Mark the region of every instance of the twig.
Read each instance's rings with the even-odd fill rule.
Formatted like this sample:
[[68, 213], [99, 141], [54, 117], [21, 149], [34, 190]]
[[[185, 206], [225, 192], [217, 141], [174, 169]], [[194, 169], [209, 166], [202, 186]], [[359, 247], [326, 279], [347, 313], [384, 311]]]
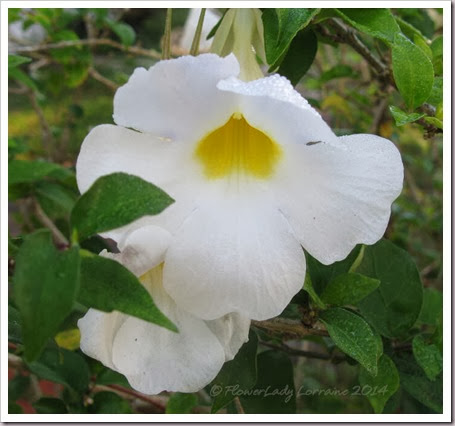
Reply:
[[95, 69], [92, 66], [89, 70], [89, 75], [93, 78], [106, 86], [112, 90], [115, 91], [119, 88], [119, 85], [102, 75]]
[[65, 236], [61, 232], [53, 222], [46, 214], [41, 207], [38, 202], [34, 200], [34, 204], [35, 212], [37, 218], [42, 225], [48, 228], [51, 232], [55, 241], [65, 247], [69, 246], [69, 242]]
[[51, 143], [53, 139], [52, 133], [49, 125], [45, 117], [44, 113], [37, 100], [36, 93], [32, 90], [28, 90], [27, 95], [36, 114], [37, 114], [41, 129], [42, 133], [43, 146], [48, 156], [51, 151]]
[[17, 47], [13, 49], [14, 53], [27, 53], [43, 51], [54, 49], [58, 49], [70, 47], [93, 46], [105, 45], [136, 55], [150, 57], [156, 59], [160, 59], [160, 53], [152, 49], [146, 49], [136, 46], [126, 46], [113, 40], [106, 38], [97, 39], [89, 38], [90, 39], [73, 40], [69, 40], [53, 43], [44, 44], [33, 46], [29, 46]]
[[245, 414], [244, 408], [243, 407], [240, 401], [239, 397], [235, 397], [234, 400], [234, 401], [238, 414]]
[[303, 337], [311, 335], [327, 336], [329, 335], [326, 330], [308, 327], [299, 322], [285, 319], [281, 318], [270, 319], [272, 320], [262, 321], [258, 321], [252, 320], [251, 324], [256, 327], [267, 331], [276, 334], [274, 333], [289, 335], [295, 337]]
[[387, 97], [385, 97], [380, 100], [380, 102], [375, 111], [373, 121], [370, 129], [371, 133], [377, 134], [379, 132], [379, 128], [383, 120], [386, 109], [388, 105], [389, 101]]

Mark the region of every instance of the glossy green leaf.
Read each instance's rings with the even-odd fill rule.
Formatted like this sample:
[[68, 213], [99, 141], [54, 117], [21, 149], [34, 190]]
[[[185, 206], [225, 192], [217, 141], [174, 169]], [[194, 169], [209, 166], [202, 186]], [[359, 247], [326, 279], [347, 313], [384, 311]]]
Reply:
[[53, 337], [57, 331], [60, 324], [71, 311], [74, 302], [79, 288], [79, 269], [80, 261], [78, 249], [72, 248], [63, 252], [58, 252], [53, 244], [50, 232], [46, 230], [39, 230], [27, 237], [21, 247], [16, 260], [16, 268], [14, 278], [14, 292], [16, 304], [21, 314], [23, 339], [25, 346], [25, 356], [29, 361], [37, 358], [49, 338]]
[[143, 285], [139, 281], [137, 277], [126, 268], [114, 260], [94, 255], [86, 251], [82, 251], [81, 262], [79, 302], [87, 306], [106, 312], [111, 312], [114, 310], [148, 321], [176, 332], [178, 331], [175, 325], [158, 309], [153, 300]]
[[32, 59], [30, 58], [18, 55], [13, 55], [9, 54], [8, 57], [8, 69], [13, 68], [15, 68], [25, 63], [28, 63], [32, 61]]
[[130, 403], [125, 399], [113, 392], [105, 391], [107, 392], [99, 392], [95, 394], [93, 400], [93, 404], [89, 408], [89, 413], [104, 414], [132, 414], [133, 412]]
[[431, 325], [436, 325], [439, 317], [442, 312], [443, 306], [443, 297], [442, 293], [438, 290], [431, 288], [423, 288], [423, 301], [422, 308], [419, 315], [418, 319], [420, 323]]
[[244, 344], [236, 355], [234, 359], [225, 363], [215, 379], [209, 386], [209, 393], [213, 400], [211, 412], [215, 413], [232, 401], [237, 395], [238, 391], [243, 392], [247, 391], [255, 385], [257, 378], [257, 370], [256, 357], [258, 341], [255, 331], [250, 330], [248, 342]]
[[279, 67], [278, 72], [279, 74], [288, 78], [294, 86], [295, 86], [311, 67], [317, 52], [318, 42], [316, 35], [312, 30], [308, 29], [303, 31], [298, 32], [291, 43], [289, 49]]
[[71, 214], [71, 222], [73, 230], [76, 230], [79, 241], [97, 233], [121, 227], [145, 215], [156, 215], [175, 201], [165, 193], [154, 185], [136, 176], [123, 173], [114, 173], [99, 178], [80, 198], [76, 203]]
[[340, 308], [333, 308], [320, 313], [320, 320], [325, 324], [330, 336], [338, 347], [348, 355], [357, 361], [371, 374], [375, 376], [378, 370], [378, 360], [382, 353], [382, 344], [379, 344], [377, 335], [363, 318], [356, 314], [348, 310]]
[[268, 350], [257, 355], [257, 371], [258, 373], [256, 385], [248, 391], [244, 391], [243, 396], [239, 396], [241, 404], [246, 414], [292, 414], [296, 412], [296, 394], [294, 385], [293, 366], [289, 356], [283, 352]]
[[166, 414], [186, 414], [191, 412], [194, 407], [198, 404], [198, 398], [196, 394], [188, 393], [182, 393], [178, 392], [172, 394], [167, 403], [166, 408]]
[[414, 337], [412, 343], [413, 353], [415, 358], [417, 362], [422, 368], [429, 379], [433, 381], [435, 380], [442, 370], [443, 364], [442, 356], [439, 350], [436, 345], [432, 344], [427, 344], [424, 339], [420, 334]]
[[433, 59], [433, 63], [434, 71], [436, 75], [442, 75], [443, 71], [443, 36], [441, 35], [433, 40], [431, 44], [431, 48]]
[[8, 163], [8, 184], [10, 185], [20, 183], [26, 183], [39, 181], [46, 177], [49, 177], [57, 179], [65, 179], [72, 176], [73, 172], [57, 164], [44, 161], [13, 160]]
[[356, 272], [380, 280], [380, 286], [358, 304], [361, 313], [382, 335], [391, 338], [403, 336], [416, 322], [422, 306], [422, 285], [419, 273], [413, 259], [410, 254], [386, 240], [382, 240], [372, 246], [366, 246], [362, 263], [358, 268]]
[[362, 388], [362, 392], [368, 399], [376, 414], [381, 414], [386, 403], [390, 398], [399, 389], [399, 376], [398, 371], [393, 361], [384, 353], [379, 360], [378, 365], [378, 372], [376, 376], [371, 375], [367, 370], [361, 367], [359, 375], [359, 383]]
[[357, 273], [345, 273], [339, 275], [328, 283], [321, 295], [321, 299], [324, 303], [337, 306], [350, 305], [355, 305], [378, 287], [380, 283], [378, 279], [373, 279]]
[[128, 24], [121, 22], [117, 22], [107, 19], [106, 21], [111, 29], [119, 38], [122, 44], [126, 46], [129, 46], [133, 44], [136, 38], [136, 34], [134, 29]]
[[46, 397], [42, 397], [37, 401], [33, 404], [33, 408], [36, 410], [37, 414], [64, 414], [69, 413], [65, 403], [61, 399]]
[[283, 58], [292, 41], [298, 32], [309, 24], [314, 16], [319, 12], [319, 9], [291, 8], [268, 8], [263, 10], [262, 17], [264, 28], [264, 38], [266, 58], [271, 70], [275, 69], [279, 65]]
[[395, 106], [390, 106], [389, 109], [394, 119], [397, 126], [401, 126], [409, 123], [414, 122], [425, 116], [425, 114], [423, 113], [408, 113], [403, 111], [399, 108]]
[[398, 369], [400, 377], [400, 384], [409, 394], [422, 404], [437, 413], [442, 413], [443, 405], [443, 386], [442, 373], [437, 377], [435, 381], [430, 381], [420, 366], [415, 361], [412, 354], [402, 351], [391, 356]]
[[430, 94], [433, 86], [434, 73], [432, 64], [425, 53], [417, 46], [402, 34], [397, 34], [392, 47], [392, 59], [393, 73], [396, 84], [408, 108], [412, 111], [426, 101]]
[[30, 370], [35, 374], [41, 378], [61, 384], [81, 393], [87, 390], [89, 383], [89, 377], [90, 373], [85, 359], [77, 353], [63, 349], [46, 349], [42, 354], [38, 360], [31, 362], [27, 364]]
[[345, 8], [340, 9], [335, 9], [338, 13], [345, 21], [358, 30], [387, 42], [392, 43], [396, 34], [400, 32], [400, 29], [394, 17], [389, 9], [383, 8], [357, 8], [353, 9]]

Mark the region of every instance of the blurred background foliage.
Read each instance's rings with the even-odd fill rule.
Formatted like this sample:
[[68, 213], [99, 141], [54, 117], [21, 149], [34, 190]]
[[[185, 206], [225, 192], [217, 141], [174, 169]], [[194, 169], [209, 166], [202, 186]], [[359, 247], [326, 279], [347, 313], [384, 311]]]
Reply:
[[[113, 95], [138, 66], [149, 67], [160, 60], [166, 9], [10, 9], [9, 70], [9, 158], [11, 163], [9, 172], [10, 210], [9, 244], [11, 275], [14, 270], [14, 258], [24, 236], [41, 227], [50, 227], [63, 248], [69, 237], [69, 215], [78, 195], [73, 171], [80, 145], [92, 127], [104, 123], [112, 123]], [[423, 320], [424, 329], [433, 334], [441, 302], [442, 280], [442, 9], [392, 9], [396, 23], [432, 65], [434, 76], [431, 92], [420, 105], [410, 105], [396, 75], [391, 75], [392, 51], [386, 35], [378, 36], [370, 27], [365, 30], [353, 16], [336, 14], [333, 9], [324, 9], [314, 16], [310, 24], [298, 32], [277, 67], [318, 110], [337, 134], [375, 133], [393, 141], [400, 149], [405, 167], [404, 191], [395, 203], [386, 238], [411, 254], [416, 263], [425, 289], [424, 306], [430, 317]], [[193, 395], [167, 394], [152, 397], [141, 395], [131, 389], [123, 377], [78, 351], [78, 332], [75, 323], [85, 309], [76, 307], [38, 361], [25, 364], [21, 357], [20, 315], [11, 299], [10, 310], [10, 382], [9, 390], [10, 412], [64, 413], [209, 412], [212, 402], [208, 390]], [[371, 413], [375, 404], [361, 392], [354, 392], [359, 382], [357, 361], [343, 356], [328, 336], [305, 336], [303, 345], [307, 355], [288, 349], [294, 370], [295, 388], [301, 391], [292, 403], [299, 413]], [[411, 388], [422, 386], [426, 374], [410, 371], [411, 384], [400, 388], [386, 403], [384, 413], [426, 413], [441, 411], [439, 390], [426, 387], [427, 397], [414, 395]], [[173, 9], [172, 57], [189, 53], [186, 32], [195, 30], [186, 23], [189, 9]], [[268, 338], [264, 330], [257, 330], [263, 345], [258, 360], [258, 373], [282, 361], [284, 371], [289, 365], [264, 350], [282, 344]], [[84, 243], [89, 250], [97, 253], [109, 243], [96, 237]], [[410, 341], [406, 340], [394, 363], [406, 365]], [[311, 392], [316, 389], [350, 389], [349, 395]], [[212, 28], [225, 10], [214, 10], [206, 29]], [[242, 401], [243, 407], [254, 411], [255, 401]], [[225, 410], [238, 413], [238, 405], [231, 401]], [[293, 318], [295, 305], [290, 306], [284, 315]], [[23, 161], [27, 161], [26, 172], [17, 169]], [[314, 350], [324, 346], [324, 355]], [[270, 29], [264, 19], [266, 33]]]

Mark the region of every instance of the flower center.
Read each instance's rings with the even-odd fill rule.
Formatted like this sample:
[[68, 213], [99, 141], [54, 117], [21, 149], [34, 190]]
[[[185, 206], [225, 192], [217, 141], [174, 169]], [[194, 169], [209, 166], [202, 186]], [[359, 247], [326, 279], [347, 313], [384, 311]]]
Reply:
[[242, 173], [261, 179], [269, 178], [273, 173], [276, 165], [282, 155], [281, 147], [267, 135], [250, 125], [241, 114], [235, 113], [224, 125], [210, 133], [200, 141], [194, 153], [203, 166], [205, 175], [210, 179], [222, 178], [234, 173], [238, 174]]

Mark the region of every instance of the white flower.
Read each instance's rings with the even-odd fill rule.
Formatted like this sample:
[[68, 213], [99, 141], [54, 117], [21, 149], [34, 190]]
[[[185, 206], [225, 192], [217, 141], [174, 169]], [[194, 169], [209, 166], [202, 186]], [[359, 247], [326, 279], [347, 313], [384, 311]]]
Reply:
[[[108, 253], [104, 251], [101, 255], [111, 258], [121, 263], [137, 275], [154, 300], [159, 309], [176, 324], [180, 333], [175, 333], [157, 325], [115, 311], [109, 314], [92, 309], [78, 322], [81, 333], [81, 348], [84, 353], [99, 360], [105, 365], [125, 375], [132, 387], [146, 394], [156, 394], [164, 390], [170, 391], [191, 392], [197, 391], [209, 383], [215, 378], [225, 361], [231, 360], [248, 337], [250, 321], [234, 313], [213, 321], [204, 321], [180, 309], [167, 294], [162, 285], [162, 262], [169, 238], [169, 233], [155, 226], [149, 226], [131, 233], [126, 239], [119, 254]], [[157, 243], [153, 246], [147, 244], [149, 239]]]
[[177, 201], [160, 215], [140, 219], [129, 225], [105, 234], [122, 244], [127, 233], [153, 223], [172, 232], [172, 240], [166, 253], [163, 274], [163, 287], [178, 306], [200, 318], [212, 320], [234, 311], [258, 321], [278, 315], [301, 288], [305, 277], [305, 259], [302, 247], [325, 265], [343, 259], [358, 243], [373, 244], [384, 234], [390, 215], [391, 204], [402, 190], [403, 168], [399, 152], [390, 141], [374, 135], [336, 136], [320, 116], [283, 76], [275, 75], [248, 82], [238, 80], [239, 66], [234, 54], [224, 58], [211, 54], [160, 61], [148, 70], [137, 68], [126, 84], [117, 91], [114, 100], [114, 119], [117, 125], [102, 125], [93, 129], [83, 143], [77, 165], [77, 177], [80, 190], [84, 193], [99, 176], [118, 171], [134, 174], [161, 187]]

